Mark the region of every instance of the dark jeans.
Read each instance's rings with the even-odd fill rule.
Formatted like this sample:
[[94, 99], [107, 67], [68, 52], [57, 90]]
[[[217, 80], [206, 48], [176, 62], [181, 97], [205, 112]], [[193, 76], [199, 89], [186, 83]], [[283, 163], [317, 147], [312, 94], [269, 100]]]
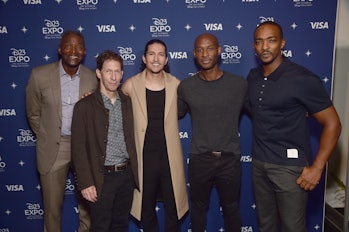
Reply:
[[229, 153], [230, 154], [223, 153], [221, 157], [216, 157], [210, 153], [206, 153], [202, 154], [190, 154], [190, 159], [188, 173], [190, 186], [191, 214], [191, 224], [193, 232], [204, 232], [206, 227], [207, 220], [206, 216], [210, 198], [211, 190], [215, 186], [218, 192], [221, 208], [222, 206], [225, 228], [225, 232], [236, 232], [241, 230], [241, 220], [239, 203], [240, 197], [241, 169], [240, 156]]
[[134, 184], [132, 175], [131, 168], [127, 168], [121, 171], [108, 173], [109, 172], [105, 172], [104, 181], [101, 192], [96, 203], [91, 203], [91, 232], [112, 232], [116, 231], [121, 232], [128, 232], [129, 217], [129, 213], [131, 208], [133, 197]]
[[296, 184], [296, 180], [301, 174], [303, 167], [289, 166], [279, 165], [263, 162], [253, 159], [252, 164], [252, 174], [255, 200], [256, 202], [256, 207], [259, 223], [259, 232], [306, 232], [306, 211], [308, 195], [307, 191], [303, 190], [300, 186]]

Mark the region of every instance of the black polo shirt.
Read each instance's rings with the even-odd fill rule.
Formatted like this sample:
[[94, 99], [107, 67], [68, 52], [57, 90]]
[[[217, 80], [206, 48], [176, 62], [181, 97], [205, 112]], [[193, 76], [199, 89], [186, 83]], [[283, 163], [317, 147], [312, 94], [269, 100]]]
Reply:
[[303, 166], [307, 165], [311, 154], [310, 147], [310, 135], [307, 116], [323, 110], [331, 106], [332, 103], [319, 77], [305, 68], [290, 61], [284, 57], [282, 64], [271, 74], [267, 77], [264, 77], [262, 67], [252, 69], [247, 77], [248, 81], [248, 92], [251, 106], [251, 110], [253, 125], [253, 141], [252, 154], [253, 158], [266, 162], [282, 165]]

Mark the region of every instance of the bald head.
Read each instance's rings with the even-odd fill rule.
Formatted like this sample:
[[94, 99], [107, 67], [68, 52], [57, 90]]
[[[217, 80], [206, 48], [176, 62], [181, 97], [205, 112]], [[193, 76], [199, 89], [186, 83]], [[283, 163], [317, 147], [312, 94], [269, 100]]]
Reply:
[[206, 33], [199, 35], [196, 39], [194, 43], [194, 47], [198, 47], [196, 46], [202, 42], [200, 41], [207, 40], [208, 40], [213, 44], [218, 47], [219, 45], [219, 44], [218, 40], [216, 36], [210, 33]]

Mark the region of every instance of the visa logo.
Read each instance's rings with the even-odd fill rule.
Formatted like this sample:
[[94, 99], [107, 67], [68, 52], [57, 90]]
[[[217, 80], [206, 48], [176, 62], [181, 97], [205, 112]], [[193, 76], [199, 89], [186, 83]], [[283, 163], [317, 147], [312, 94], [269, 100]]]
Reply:
[[23, 0], [24, 4], [32, 4], [33, 5], [38, 4], [42, 4], [41, 0]]
[[7, 28], [6, 26], [0, 26], [0, 32], [1, 34], [5, 34], [6, 33], [7, 34], [8, 33]]
[[170, 58], [173, 59], [187, 59], [187, 52], [169, 52]]
[[23, 185], [5, 185], [7, 190], [7, 191], [12, 192], [24, 191]]
[[214, 31], [223, 30], [223, 27], [221, 23], [204, 23], [205, 29], [208, 31]]
[[328, 22], [310, 22], [312, 30], [313, 29], [321, 29], [319, 30], [324, 29], [329, 29]]
[[14, 109], [0, 109], [0, 116], [16, 116], [16, 113]]
[[116, 30], [115, 25], [96, 25], [99, 32], [116, 32]]

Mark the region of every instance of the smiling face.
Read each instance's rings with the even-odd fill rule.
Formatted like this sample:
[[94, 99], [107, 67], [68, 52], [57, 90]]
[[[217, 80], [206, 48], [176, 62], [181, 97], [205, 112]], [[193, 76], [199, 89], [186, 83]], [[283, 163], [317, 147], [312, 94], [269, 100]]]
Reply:
[[168, 60], [165, 47], [162, 44], [158, 43], [153, 43], [149, 45], [148, 44], [147, 50], [143, 56], [142, 57], [143, 63], [145, 64], [147, 71], [148, 71], [154, 74], [157, 74], [163, 71], [166, 64], [167, 64]]
[[62, 59], [62, 65], [65, 71], [71, 76], [75, 74], [80, 64], [84, 58], [86, 54], [86, 50], [84, 42], [83, 37], [78, 35], [79, 34], [72, 33], [65, 35], [64, 35], [58, 48], [58, 52], [60, 55]]

